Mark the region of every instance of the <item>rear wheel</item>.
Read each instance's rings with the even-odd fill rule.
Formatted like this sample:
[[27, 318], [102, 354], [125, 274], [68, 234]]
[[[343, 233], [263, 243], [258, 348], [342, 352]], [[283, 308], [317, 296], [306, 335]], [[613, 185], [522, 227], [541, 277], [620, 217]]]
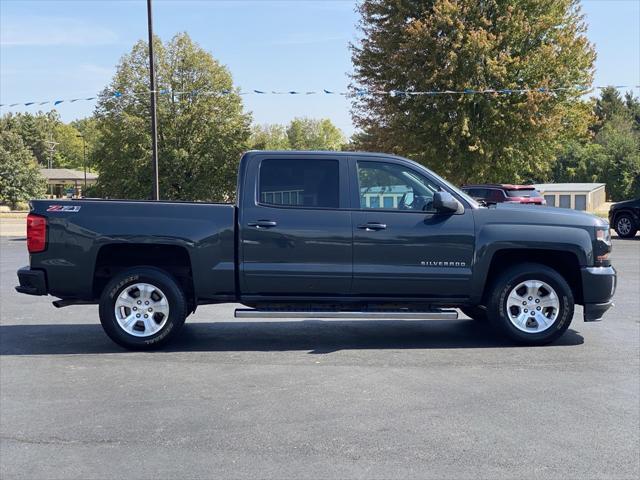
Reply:
[[464, 314], [474, 320], [482, 322], [487, 322], [487, 313], [486, 309], [479, 306], [469, 306], [467, 307], [459, 308]]
[[552, 342], [561, 336], [570, 325], [574, 311], [574, 300], [570, 287], [561, 275], [553, 269], [541, 264], [528, 263], [514, 266], [506, 271], [495, 281], [488, 305], [489, 318], [498, 330], [516, 342], [529, 345], [542, 345]]
[[619, 237], [624, 238], [629, 238], [635, 236], [637, 232], [637, 228], [631, 215], [626, 213], [622, 213], [616, 217], [614, 228]]
[[173, 277], [161, 270], [149, 267], [136, 267], [120, 273], [113, 278], [104, 289], [100, 302], [100, 321], [107, 335], [118, 344], [130, 349], [142, 350], [160, 347], [170, 341], [178, 332], [185, 320], [187, 313], [187, 305], [183, 291]]

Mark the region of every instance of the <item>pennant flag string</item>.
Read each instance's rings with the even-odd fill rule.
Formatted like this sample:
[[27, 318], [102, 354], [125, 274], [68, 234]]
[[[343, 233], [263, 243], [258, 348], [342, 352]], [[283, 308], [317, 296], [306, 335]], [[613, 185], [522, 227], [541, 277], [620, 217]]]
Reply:
[[[597, 86], [591, 87], [583, 85], [573, 85], [575, 86], [555, 87], [519, 88], [511, 89], [506, 88], [500, 89], [475, 89], [418, 91], [412, 90], [372, 90], [356, 87], [346, 91], [338, 91], [326, 89], [318, 90], [294, 90], [270, 91], [257, 89], [236, 91], [227, 89], [212, 91], [204, 90], [182, 91], [175, 91], [164, 89], [155, 91], [160, 97], [170, 95], [174, 97], [179, 96], [221, 96], [233, 94], [244, 95], [329, 95], [349, 97], [360, 97], [380, 95], [387, 95], [393, 97], [431, 96], [454, 95], [479, 95], [494, 94], [498, 95], [521, 94], [532, 92], [543, 93], [550, 93], [565, 91], [586, 92], [590, 90], [600, 90], [611, 87], [607, 86]], [[98, 96], [91, 96], [82, 98], [60, 99], [44, 101], [36, 101], [20, 102], [9, 104], [0, 104], [0, 107], [7, 107], [12, 108], [18, 106], [28, 107], [35, 105], [41, 106], [52, 103], [56, 106], [65, 103], [74, 103], [80, 101], [94, 101]], [[139, 92], [124, 92], [114, 91], [111, 95], [112, 99], [142, 95], [148, 95], [153, 92], [149, 91]], [[640, 85], [615, 85], [614, 89], [640, 89]]]

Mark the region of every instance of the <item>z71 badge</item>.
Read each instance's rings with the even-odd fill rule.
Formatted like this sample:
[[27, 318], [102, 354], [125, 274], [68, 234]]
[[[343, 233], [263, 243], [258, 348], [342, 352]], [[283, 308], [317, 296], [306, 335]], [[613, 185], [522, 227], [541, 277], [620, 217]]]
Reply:
[[46, 212], [78, 212], [81, 208], [81, 206], [75, 205], [51, 205], [47, 208]]

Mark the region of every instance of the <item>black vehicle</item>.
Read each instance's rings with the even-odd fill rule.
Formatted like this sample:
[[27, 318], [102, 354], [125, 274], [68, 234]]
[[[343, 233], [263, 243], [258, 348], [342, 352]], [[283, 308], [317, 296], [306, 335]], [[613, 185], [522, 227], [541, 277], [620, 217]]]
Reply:
[[128, 348], [151, 348], [170, 341], [197, 305], [238, 301], [249, 308], [236, 310], [236, 316], [312, 318], [457, 318], [456, 307], [476, 320], [489, 320], [496, 328], [514, 340], [526, 344], [545, 344], [558, 338], [570, 325], [576, 303], [584, 305], [584, 321], [599, 320], [611, 305], [617, 277], [607, 258], [611, 249], [608, 223], [598, 217], [570, 210], [502, 204], [487, 209], [423, 166], [402, 158], [373, 153], [295, 152], [246, 152], [239, 165], [237, 204], [94, 200], [32, 201], [28, 222], [30, 265], [18, 271], [20, 293], [57, 296], [57, 307], [80, 303], [98, 303], [101, 322], [107, 334], [116, 342]]
[[615, 230], [619, 237], [624, 238], [630, 238], [635, 236], [640, 227], [640, 199], [630, 200], [615, 203], [610, 207], [609, 214], [609, 220], [610, 224]]

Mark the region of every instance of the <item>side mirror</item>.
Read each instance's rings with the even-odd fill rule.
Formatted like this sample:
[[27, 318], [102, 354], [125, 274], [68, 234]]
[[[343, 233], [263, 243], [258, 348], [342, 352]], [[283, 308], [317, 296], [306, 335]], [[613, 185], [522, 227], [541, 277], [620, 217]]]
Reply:
[[450, 193], [443, 191], [439, 191], [434, 193], [433, 202], [433, 208], [439, 213], [446, 213], [450, 214], [457, 213], [463, 211], [463, 207]]

